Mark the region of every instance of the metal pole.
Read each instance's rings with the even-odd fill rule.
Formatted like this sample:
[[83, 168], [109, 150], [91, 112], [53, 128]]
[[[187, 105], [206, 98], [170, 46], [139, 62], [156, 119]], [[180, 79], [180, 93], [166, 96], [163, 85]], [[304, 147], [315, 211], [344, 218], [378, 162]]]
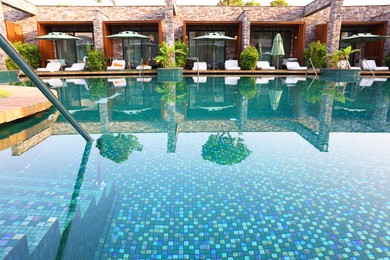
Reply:
[[68, 121], [83, 137], [87, 142], [91, 142], [94, 140], [90, 136], [79, 124], [68, 111], [63, 105], [55, 96], [45, 84], [33, 70], [30, 65], [25, 62], [23, 58], [15, 49], [9, 41], [0, 33], [0, 46], [3, 50], [19, 67], [26, 75], [38, 88], [46, 97], [60, 112]]

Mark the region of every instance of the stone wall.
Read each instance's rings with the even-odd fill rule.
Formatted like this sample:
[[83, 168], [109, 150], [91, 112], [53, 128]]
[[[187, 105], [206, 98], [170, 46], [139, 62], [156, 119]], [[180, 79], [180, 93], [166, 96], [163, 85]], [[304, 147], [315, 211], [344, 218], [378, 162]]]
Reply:
[[2, 5], [6, 5], [18, 10], [20, 10], [23, 12], [28, 13], [32, 15], [36, 15], [37, 13], [37, 7], [33, 4], [27, 1], [23, 0], [1, 0]]
[[[173, 13], [169, 6], [48, 6], [37, 6], [37, 17], [3, 5], [4, 19], [22, 25], [26, 42], [36, 42], [35, 38], [37, 35], [37, 22], [58, 21], [68, 22], [81, 21], [88, 21], [93, 22], [95, 38], [98, 40], [97, 45], [99, 49], [103, 47], [102, 39], [99, 38], [100, 27], [102, 21], [162, 21], [162, 25], [165, 32], [163, 36], [163, 40], [169, 39], [166, 28], [173, 26], [174, 36], [174, 40], [183, 39], [183, 23], [203, 21], [211, 23], [215, 22], [224, 23], [246, 21], [243, 25], [243, 29], [249, 27], [252, 22], [277, 22], [302, 21], [306, 22], [306, 34], [305, 45], [315, 40], [316, 36], [316, 25], [329, 22], [330, 18], [330, 7], [327, 7], [331, 0], [318, 0], [305, 7], [299, 7], [293, 6], [281, 7], [259, 6], [261, 7], [243, 6], [239, 7], [233, 6], [176, 6], [174, 15], [165, 12]], [[342, 21], [389, 21], [390, 14], [386, 12], [389, 6], [342, 6], [339, 16]], [[242, 36], [242, 49], [248, 45], [248, 40]], [[390, 41], [386, 41], [385, 52], [390, 51]], [[333, 34], [339, 34], [340, 26], [335, 26]], [[336, 37], [331, 41], [336, 45]], [[234, 32], [229, 31], [229, 35], [233, 36]], [[168, 22], [169, 18], [174, 22]], [[245, 30], [243, 36], [248, 33]], [[115, 51], [116, 54], [122, 51]], [[245, 12], [245, 17], [241, 15]], [[387, 33], [390, 34], [390, 28]]]

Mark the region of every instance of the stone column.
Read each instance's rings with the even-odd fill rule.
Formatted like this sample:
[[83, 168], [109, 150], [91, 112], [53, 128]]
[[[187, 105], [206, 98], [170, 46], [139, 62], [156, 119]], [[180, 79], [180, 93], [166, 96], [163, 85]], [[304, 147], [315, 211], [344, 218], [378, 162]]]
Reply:
[[[3, 9], [3, 5], [1, 1], [0, 2], [0, 32], [5, 38], [6, 36], [6, 30], [4, 18]], [[5, 60], [7, 56], [4, 51], [0, 48], [0, 70], [4, 70], [6, 69], [5, 64]]]
[[163, 38], [167, 45], [173, 45], [175, 41], [174, 32], [174, 16], [175, 0], [165, 0], [166, 4], [165, 12], [164, 25], [163, 31], [164, 33]]
[[94, 44], [94, 48], [97, 50], [104, 51], [104, 45], [103, 30], [103, 26], [102, 22], [109, 19], [107, 16], [100, 11], [98, 10], [94, 10], [93, 13], [93, 20]]
[[242, 50], [250, 46], [250, 20], [248, 14], [246, 10], [244, 10], [240, 15], [238, 18], [242, 23]]
[[329, 23], [328, 33], [327, 46], [327, 53], [331, 53], [334, 51], [339, 49], [339, 44], [341, 27], [342, 17], [342, 12], [341, 12], [343, 4], [343, 0], [331, 0], [330, 12]]

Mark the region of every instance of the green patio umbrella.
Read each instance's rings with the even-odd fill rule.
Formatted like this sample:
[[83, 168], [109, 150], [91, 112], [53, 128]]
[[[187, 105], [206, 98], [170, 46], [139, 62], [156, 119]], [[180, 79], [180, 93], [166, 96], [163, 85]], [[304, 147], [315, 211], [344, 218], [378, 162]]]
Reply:
[[[123, 31], [116, 34], [106, 36], [107, 38], [116, 39], [129, 39], [137, 40], [135, 39], [141, 40], [141, 44], [142, 43], [142, 39], [149, 39], [149, 36], [146, 36], [133, 31]], [[130, 69], [131, 64], [130, 61], [130, 48], [128, 51], [128, 68]]]
[[56, 48], [58, 47], [57, 45], [63, 44], [63, 41], [66, 40], [82, 40], [82, 38], [77, 37], [70, 35], [66, 33], [60, 32], [51, 32], [46, 35], [44, 35], [36, 37], [36, 39], [41, 40], [53, 40], [55, 44], [56, 52], [57, 59], [62, 59], [62, 57], [61, 48]]
[[360, 44], [359, 61], [359, 65], [361, 65], [362, 45], [363, 43], [372, 42], [383, 40], [390, 38], [390, 36], [375, 35], [370, 33], [360, 33], [347, 37], [341, 39], [341, 42], [352, 43], [358, 43]]
[[236, 38], [231, 37], [221, 34], [223, 33], [219, 33], [213, 32], [215, 33], [208, 33], [204, 35], [193, 38], [195, 40], [211, 41], [213, 44], [213, 70], [215, 66], [215, 42], [218, 41], [225, 41], [236, 40]]
[[285, 55], [283, 43], [283, 40], [280, 34], [278, 32], [274, 38], [272, 47], [271, 51], [271, 55], [273, 56], [277, 56], [277, 69], [279, 69], [279, 56], [283, 56]]

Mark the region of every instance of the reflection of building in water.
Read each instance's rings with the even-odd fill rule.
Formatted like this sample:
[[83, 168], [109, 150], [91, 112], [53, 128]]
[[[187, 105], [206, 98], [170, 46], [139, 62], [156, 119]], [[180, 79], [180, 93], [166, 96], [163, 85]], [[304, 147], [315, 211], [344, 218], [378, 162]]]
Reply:
[[[270, 90], [276, 87], [276, 82], [272, 80], [256, 84], [256, 92], [248, 99], [243, 96], [241, 83], [245, 82], [242, 78], [238, 81], [238, 85], [224, 85], [224, 78], [208, 77], [206, 81], [201, 83], [195, 83], [192, 78], [186, 78], [187, 88], [187, 94], [185, 103], [175, 103], [175, 107], [162, 105], [161, 100], [162, 94], [157, 92], [155, 78], [148, 82], [140, 82], [134, 79], [127, 78], [127, 86], [114, 89], [121, 94], [109, 103], [107, 108], [110, 122], [114, 123], [111, 127], [127, 132], [162, 132], [169, 133], [169, 140], [173, 141], [179, 132], [185, 132], [224, 131], [235, 132], [238, 124], [241, 131], [292, 131], [296, 132], [320, 150], [326, 150], [328, 140], [330, 132], [366, 132], [389, 131], [388, 115], [389, 105], [389, 94], [384, 87], [387, 82], [376, 82], [370, 87], [361, 88], [355, 84], [347, 84], [344, 91], [336, 94], [329, 91], [329, 95], [324, 95], [323, 82], [316, 80], [313, 85], [311, 80], [299, 81], [293, 85], [284, 84], [284, 80], [279, 80], [277, 88], [283, 91], [275, 111], [270, 104]], [[99, 118], [99, 111], [97, 107], [90, 109], [96, 112], [96, 117], [81, 116], [92, 112], [86, 111], [76, 112], [76, 117], [87, 124], [85, 126], [90, 133], [98, 133], [100, 128], [94, 125], [94, 118]], [[77, 99], [88, 94], [82, 92], [87, 90], [81, 86], [81, 95], [65, 95], [75, 100], [65, 100], [64, 104], [85, 104], [89, 101]], [[108, 88], [107, 95], [113, 95], [113, 88]], [[237, 119], [233, 123], [230, 119]]]

